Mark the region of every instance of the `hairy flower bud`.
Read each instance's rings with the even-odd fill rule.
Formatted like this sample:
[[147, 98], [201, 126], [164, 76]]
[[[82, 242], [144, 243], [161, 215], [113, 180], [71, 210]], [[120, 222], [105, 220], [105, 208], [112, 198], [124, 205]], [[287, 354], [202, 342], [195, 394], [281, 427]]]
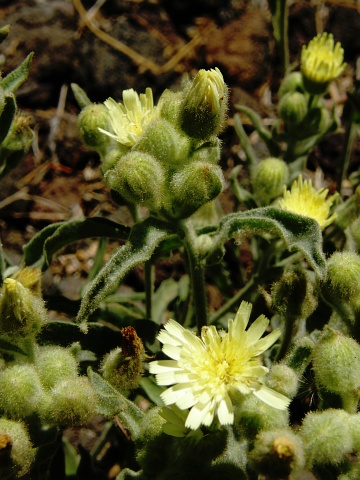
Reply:
[[223, 175], [220, 167], [206, 162], [192, 162], [174, 174], [170, 183], [170, 193], [172, 198], [171, 207], [172, 210], [171, 215], [175, 218], [185, 218], [191, 215], [202, 206], [215, 198], [221, 193], [223, 186]]
[[24, 337], [38, 333], [47, 319], [47, 313], [45, 308], [44, 301], [19, 282], [9, 278], [4, 280], [2, 292], [0, 299], [0, 332], [10, 339], [19, 340], [19, 337]]
[[30, 364], [12, 365], [0, 370], [0, 402], [1, 408], [9, 418], [19, 419], [27, 417], [40, 410], [47, 403], [47, 398], [42, 386], [39, 376], [34, 366]]
[[73, 355], [65, 348], [58, 346], [44, 346], [37, 349], [35, 360], [35, 365], [40, 378], [43, 385], [48, 388], [52, 388], [57, 383], [68, 378], [76, 378], [78, 373], [77, 371], [78, 367], [77, 363]]
[[137, 151], [146, 153], [151, 155], [164, 164], [175, 167], [187, 162], [188, 160], [190, 150], [191, 142], [190, 138], [174, 127], [171, 123], [164, 119], [160, 118], [153, 121], [147, 128], [139, 140], [134, 146], [133, 149]]
[[360, 388], [360, 346], [355, 340], [329, 328], [327, 326], [314, 348], [312, 359], [316, 382], [327, 390], [342, 395], [354, 393]]
[[285, 365], [294, 370], [297, 375], [300, 376], [304, 373], [311, 360], [311, 356], [315, 345], [312, 339], [305, 336], [296, 341], [293, 347], [289, 353], [283, 361]]
[[101, 369], [104, 378], [117, 389], [121, 391], [131, 390], [138, 387], [144, 367], [143, 364], [145, 357], [145, 351], [141, 339], [138, 337], [134, 328], [130, 326], [122, 329], [122, 338], [121, 347], [115, 349], [105, 356], [102, 362]]
[[351, 452], [353, 448], [353, 442], [352, 437], [349, 433], [347, 426], [350, 417], [348, 413], [343, 410], [337, 409], [329, 409], [322, 411], [307, 414], [298, 433], [304, 442], [306, 462], [309, 467], [316, 465], [324, 465], [328, 464], [337, 465], [343, 460], [345, 455]]
[[281, 393], [290, 398], [294, 398], [298, 390], [299, 383], [299, 379], [295, 371], [283, 363], [279, 363], [277, 364], [273, 364], [270, 370], [269, 374], [267, 378], [267, 383], [269, 387]]
[[324, 298], [327, 302], [338, 310], [341, 314], [351, 318], [353, 315], [353, 310], [360, 308], [360, 256], [354, 252], [348, 252], [336, 252], [327, 260], [327, 275], [322, 285], [321, 292]]
[[297, 130], [299, 126], [306, 116], [308, 107], [307, 102], [305, 95], [296, 91], [287, 93], [280, 99], [278, 107], [279, 114], [285, 125], [285, 129], [286, 131], [298, 133]]
[[218, 134], [223, 128], [227, 108], [228, 96], [228, 91], [223, 79], [220, 69], [216, 68], [209, 70], [200, 70], [192, 82], [187, 85], [181, 111], [181, 129], [191, 137], [205, 140], [214, 135]]
[[272, 480], [295, 478], [294, 475], [304, 466], [305, 462], [303, 447], [301, 438], [289, 429], [285, 428], [281, 430], [264, 431], [260, 433], [255, 441], [253, 450], [249, 454], [249, 464], [250, 468], [260, 475], [265, 475], [267, 479]]
[[63, 427], [67, 427], [84, 424], [96, 413], [97, 398], [96, 394], [87, 377], [78, 377], [76, 378], [68, 378], [57, 383], [51, 390], [51, 403], [46, 411], [43, 411], [43, 416], [45, 421], [51, 424]]
[[27, 473], [34, 459], [36, 451], [32, 446], [29, 435], [25, 427], [22, 423], [0, 417], [0, 478], [4, 479], [4, 480], [21, 477]]
[[160, 163], [151, 155], [143, 152], [132, 151], [120, 158], [112, 170], [108, 171], [104, 178], [109, 187], [117, 192], [129, 202], [138, 205], [144, 205], [151, 209], [156, 210], [161, 203], [165, 192], [165, 175], [164, 170]]
[[111, 138], [100, 131], [99, 128], [105, 130], [111, 130], [110, 116], [107, 108], [102, 104], [92, 104], [85, 107], [80, 113], [78, 119], [78, 126], [83, 143], [88, 147], [97, 151], [104, 151], [111, 143]]
[[279, 159], [270, 157], [261, 161], [256, 170], [253, 181], [254, 192], [261, 201], [266, 204], [283, 193], [283, 189], [288, 180], [288, 167], [286, 163]]

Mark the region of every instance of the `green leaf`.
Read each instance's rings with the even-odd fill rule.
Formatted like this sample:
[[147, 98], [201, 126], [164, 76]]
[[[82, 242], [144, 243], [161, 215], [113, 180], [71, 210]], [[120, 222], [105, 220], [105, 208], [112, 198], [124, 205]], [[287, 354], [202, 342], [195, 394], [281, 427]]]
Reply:
[[82, 109], [91, 104], [92, 104], [91, 100], [88, 97], [84, 90], [78, 85], [72, 82], [71, 87], [72, 91], [79, 106]]
[[98, 374], [89, 367], [88, 370], [88, 377], [98, 397], [99, 403], [98, 412], [109, 418], [116, 416], [118, 416], [127, 428], [129, 429], [132, 436], [137, 437], [139, 433], [139, 424], [144, 416], [144, 412], [133, 403], [125, 397]]
[[2, 143], [7, 135], [9, 131], [11, 125], [16, 112], [16, 102], [15, 98], [13, 94], [9, 94], [4, 97], [5, 104], [4, 108], [0, 116], [0, 143]]
[[290, 251], [297, 250], [303, 253], [305, 257], [319, 278], [323, 278], [326, 271], [325, 257], [322, 248], [322, 236], [320, 228], [316, 220], [274, 207], [265, 207], [242, 212], [233, 213], [226, 216], [221, 220], [218, 230], [218, 237], [213, 240], [221, 245], [231, 238], [241, 235], [273, 233], [281, 237]]
[[118, 249], [87, 288], [84, 294], [77, 320], [86, 331], [86, 321], [89, 316], [105, 298], [115, 290], [128, 272], [137, 265], [150, 259], [157, 246], [171, 233], [167, 225], [153, 218], [149, 218], [144, 221], [134, 226], [131, 232], [128, 242]]
[[160, 396], [160, 394], [164, 391], [164, 387], [158, 385], [155, 380], [154, 377], [150, 376], [148, 377], [143, 377], [140, 381], [140, 385], [148, 397], [155, 405], [160, 406], [164, 406], [164, 403]]
[[4, 339], [0, 339], [0, 351], [2, 351], [8, 353], [18, 353], [24, 355], [26, 355], [26, 351], [25, 353], [20, 347], [5, 340]]
[[14, 93], [21, 85], [26, 79], [28, 75], [30, 66], [34, 53], [35, 52], [31, 52], [25, 59], [21, 64], [21, 65], [11, 72], [0, 82], [0, 86], [4, 89], [5, 92], [10, 92]]
[[131, 229], [101, 217], [88, 218], [88, 219], [57, 223], [49, 226], [44, 229], [27, 244], [23, 247], [24, 255], [24, 262], [28, 265], [32, 265], [43, 258], [43, 270], [49, 266], [53, 254], [64, 246], [77, 241], [88, 238], [101, 237], [127, 239]]
[[162, 319], [163, 315], [168, 308], [169, 304], [176, 299], [179, 294], [179, 283], [172, 278], [170, 278], [163, 281], [162, 282], [157, 290], [154, 295], [153, 302], [153, 307], [152, 316], [156, 323], [160, 324]]
[[2, 43], [7, 37], [10, 31], [11, 27], [11, 25], [9, 24], [0, 28], [0, 43]]

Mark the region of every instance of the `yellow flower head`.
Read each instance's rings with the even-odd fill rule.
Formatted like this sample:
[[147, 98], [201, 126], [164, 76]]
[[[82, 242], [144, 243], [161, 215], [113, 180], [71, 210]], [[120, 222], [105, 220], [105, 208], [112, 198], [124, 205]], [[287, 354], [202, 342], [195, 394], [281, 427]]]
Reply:
[[284, 186], [284, 192], [283, 197], [279, 202], [280, 208], [315, 219], [323, 229], [333, 222], [336, 217], [336, 213], [329, 217], [330, 208], [338, 194], [336, 194], [326, 199], [328, 193], [328, 189], [322, 188], [316, 191], [312, 184], [311, 180], [304, 181], [300, 175], [297, 181], [296, 179], [292, 184], [290, 192]]
[[210, 426], [216, 414], [221, 425], [233, 424], [234, 418], [234, 411], [231, 397], [232, 393], [239, 392], [244, 395], [253, 394], [266, 403], [277, 409], [285, 410], [290, 401], [287, 397], [263, 385], [262, 380], [268, 369], [261, 364], [258, 357], [276, 341], [280, 334], [280, 330], [275, 330], [261, 339], [270, 321], [262, 315], [246, 330], [252, 307], [250, 303], [242, 302], [234, 320], [229, 321], [228, 332], [218, 332], [214, 326], [203, 327], [200, 338], [173, 320], [169, 320], [157, 338], [163, 345], [163, 352], [172, 359], [150, 362], [150, 372], [156, 375], [156, 380], [159, 385], [172, 386], [162, 393], [161, 397], [166, 405], [176, 404], [180, 410], [190, 409], [184, 427], [197, 430], [201, 425]]
[[343, 63], [344, 55], [344, 51], [339, 42], [334, 45], [333, 34], [323, 33], [323, 34], [319, 34], [310, 41], [308, 45], [302, 47], [301, 58], [301, 71], [304, 77], [312, 83], [325, 84], [333, 80], [343, 73], [347, 63]]
[[153, 97], [151, 88], [147, 88], [145, 93], [139, 94], [132, 89], [123, 91], [123, 103], [117, 103], [113, 98], [108, 98], [104, 103], [109, 112], [111, 126], [114, 133], [98, 128], [101, 132], [113, 138], [120, 143], [130, 147], [134, 145], [147, 126], [155, 117], [157, 113], [157, 107], [154, 107], [153, 101]]

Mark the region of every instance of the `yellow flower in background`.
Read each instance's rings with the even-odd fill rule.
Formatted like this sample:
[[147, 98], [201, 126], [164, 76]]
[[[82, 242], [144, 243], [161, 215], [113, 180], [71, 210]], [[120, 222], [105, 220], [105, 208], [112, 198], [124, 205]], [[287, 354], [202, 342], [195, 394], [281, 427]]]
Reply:
[[113, 138], [120, 143], [130, 147], [134, 145], [138, 139], [143, 133], [148, 124], [154, 119], [157, 113], [157, 109], [153, 103], [153, 96], [151, 88], [147, 88], [145, 93], [139, 94], [132, 89], [123, 90], [123, 103], [117, 103], [113, 98], [108, 98], [104, 103], [109, 112], [111, 126], [114, 133], [98, 128], [101, 132]]
[[324, 188], [317, 190], [312, 186], [311, 180], [304, 181], [300, 175], [299, 178], [293, 182], [290, 192], [284, 186], [284, 192], [283, 197], [279, 202], [280, 208], [315, 219], [319, 224], [321, 229], [323, 229], [333, 222], [337, 215], [335, 214], [329, 216], [331, 206], [338, 194], [333, 195], [326, 200], [329, 190]]
[[159, 385], [171, 386], [160, 395], [166, 406], [176, 404], [180, 410], [190, 409], [184, 427], [197, 430], [201, 425], [210, 426], [216, 415], [221, 425], [233, 424], [234, 418], [234, 410], [231, 398], [232, 393], [239, 392], [244, 395], [252, 394], [276, 409], [286, 409], [290, 401], [287, 397], [263, 385], [262, 380], [268, 369], [261, 364], [258, 357], [274, 343], [280, 335], [280, 330], [276, 329], [261, 339], [269, 324], [269, 320], [262, 315], [245, 331], [249, 321], [252, 305], [246, 302], [242, 302], [234, 320], [229, 320], [228, 332], [217, 331], [215, 326], [203, 327], [200, 338], [173, 320], [169, 320], [158, 336], [158, 340], [163, 344], [163, 352], [173, 360], [154, 361], [149, 364], [150, 372], [156, 375], [156, 380]]
[[300, 62], [302, 75], [312, 83], [326, 84], [341, 75], [346, 67], [346, 63], [343, 63], [344, 55], [344, 51], [339, 42], [334, 45], [333, 35], [328, 33], [322, 33], [324, 34], [319, 34], [310, 41], [308, 45], [302, 47], [301, 58]]

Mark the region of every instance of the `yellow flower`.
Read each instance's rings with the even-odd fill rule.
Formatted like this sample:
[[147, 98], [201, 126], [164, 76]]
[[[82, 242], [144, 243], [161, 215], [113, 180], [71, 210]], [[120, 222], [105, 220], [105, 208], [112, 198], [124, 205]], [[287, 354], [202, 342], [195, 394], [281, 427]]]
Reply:
[[322, 188], [316, 191], [312, 184], [311, 180], [304, 181], [300, 175], [297, 181], [296, 179], [292, 184], [290, 192], [284, 186], [284, 192], [283, 197], [279, 202], [280, 208], [315, 219], [323, 229], [333, 222], [336, 217], [336, 213], [329, 217], [330, 208], [338, 194], [336, 194], [330, 197], [326, 200], [328, 193], [328, 189]]
[[334, 45], [333, 34], [323, 33], [323, 34], [319, 34], [310, 41], [308, 45], [302, 47], [301, 58], [301, 71], [305, 78], [311, 82], [321, 84], [326, 84], [342, 74], [347, 64], [343, 63], [344, 55], [344, 51], [339, 42]]
[[163, 352], [172, 359], [150, 362], [150, 372], [156, 375], [156, 380], [159, 385], [173, 385], [162, 393], [161, 397], [166, 405], [176, 404], [180, 410], [190, 409], [184, 426], [196, 431], [201, 425], [210, 426], [216, 414], [221, 425], [233, 424], [234, 418], [234, 410], [230, 394], [238, 392], [244, 395], [252, 394], [276, 409], [286, 409], [290, 401], [287, 397], [263, 385], [262, 380], [268, 369], [261, 364], [258, 357], [276, 341], [280, 334], [280, 330], [275, 330], [265, 337], [261, 338], [269, 323], [268, 319], [262, 315], [245, 331], [249, 321], [252, 305], [242, 301], [234, 320], [229, 320], [228, 332], [218, 332], [214, 326], [203, 327], [200, 338], [173, 320], [169, 320], [157, 338], [163, 345]]
[[134, 145], [147, 126], [155, 117], [157, 113], [157, 109], [153, 103], [153, 97], [151, 88], [147, 88], [145, 93], [139, 94], [132, 89], [123, 91], [123, 103], [117, 103], [113, 98], [108, 98], [104, 103], [109, 112], [111, 126], [114, 133], [98, 128], [101, 132], [113, 138], [120, 143], [130, 147]]

